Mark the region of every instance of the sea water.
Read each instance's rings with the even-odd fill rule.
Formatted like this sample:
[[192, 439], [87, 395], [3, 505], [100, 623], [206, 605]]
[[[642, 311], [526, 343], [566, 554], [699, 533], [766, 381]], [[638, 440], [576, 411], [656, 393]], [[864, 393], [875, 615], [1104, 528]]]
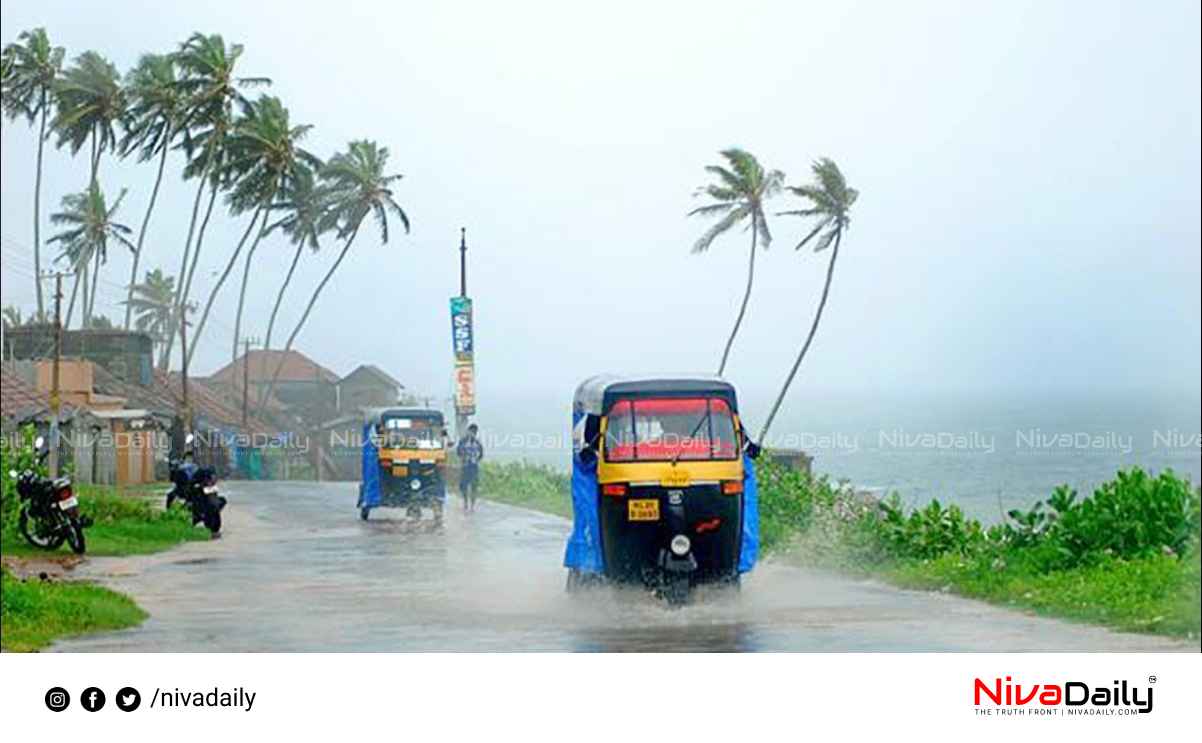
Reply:
[[[1138, 466], [1157, 472], [1168, 468], [1198, 484], [1202, 479], [1202, 450], [1199, 445], [1202, 404], [1196, 396], [1153, 393], [1108, 394], [969, 394], [902, 397], [870, 394], [807, 395], [786, 402], [769, 435], [769, 446], [802, 450], [813, 457], [813, 470], [879, 495], [895, 493], [908, 505], [922, 505], [934, 498], [961, 506], [970, 516], [995, 522], [1010, 508], [1026, 508], [1047, 497], [1063, 483], [1086, 495], [1125, 467]], [[479, 422], [490, 458], [500, 461], [523, 460], [566, 470], [570, 461], [570, 401], [543, 394], [480, 399]], [[771, 394], [743, 394], [741, 413], [752, 436], [757, 437]]]

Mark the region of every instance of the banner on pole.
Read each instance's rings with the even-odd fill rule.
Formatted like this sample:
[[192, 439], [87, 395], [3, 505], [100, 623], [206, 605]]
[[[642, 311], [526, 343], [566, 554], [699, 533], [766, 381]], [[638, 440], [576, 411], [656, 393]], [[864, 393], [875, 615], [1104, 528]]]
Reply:
[[457, 413], [461, 415], [473, 415], [475, 411], [474, 346], [472, 315], [472, 299], [465, 297], [451, 297], [450, 302], [452, 325], [452, 340], [455, 365], [454, 372], [455, 404]]

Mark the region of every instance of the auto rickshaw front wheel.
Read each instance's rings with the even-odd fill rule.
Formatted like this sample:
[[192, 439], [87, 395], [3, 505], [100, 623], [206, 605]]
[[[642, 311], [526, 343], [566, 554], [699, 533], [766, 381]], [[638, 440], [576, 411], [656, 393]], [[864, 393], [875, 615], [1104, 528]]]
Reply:
[[660, 587], [657, 593], [671, 608], [678, 608], [688, 604], [691, 596], [691, 582], [688, 573], [669, 573], [663, 576]]
[[360, 512], [360, 516], [361, 520], [366, 521], [369, 519], [370, 511], [371, 509], [367, 507], [361, 507]]

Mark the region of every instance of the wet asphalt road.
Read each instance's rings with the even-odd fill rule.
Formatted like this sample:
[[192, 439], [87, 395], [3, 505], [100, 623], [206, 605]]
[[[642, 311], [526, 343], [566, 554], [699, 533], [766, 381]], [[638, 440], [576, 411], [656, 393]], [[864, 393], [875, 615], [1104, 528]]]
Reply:
[[566, 596], [561, 559], [570, 525], [562, 519], [486, 502], [470, 518], [452, 507], [441, 531], [412, 527], [397, 510], [383, 508], [361, 523], [354, 507], [355, 483], [231, 483], [224, 486], [230, 499], [223, 540], [190, 543], [164, 554], [128, 558], [93, 558], [75, 571], [133, 596], [152, 616], [138, 628], [59, 642], [53, 649], [65, 651], [968, 651], [1197, 650], [1195, 646], [1151, 636], [1132, 635], [1034, 617], [942, 594], [910, 591], [781, 565], [763, 564], [744, 581], [742, 592], [702, 591], [696, 604], [674, 612], [641, 590], [604, 588], [584, 596]]

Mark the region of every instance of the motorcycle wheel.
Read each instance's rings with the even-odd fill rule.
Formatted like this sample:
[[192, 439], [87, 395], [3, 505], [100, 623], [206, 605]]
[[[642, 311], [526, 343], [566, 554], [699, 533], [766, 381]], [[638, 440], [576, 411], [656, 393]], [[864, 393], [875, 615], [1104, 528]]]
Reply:
[[170, 510], [176, 498], [175, 489], [167, 491], [165, 505], [166, 510]]
[[19, 530], [26, 541], [32, 546], [49, 551], [57, 549], [62, 545], [66, 538], [61, 528], [54, 528], [52, 532], [48, 534], [43, 533], [40, 520], [30, 515], [28, 503], [21, 508], [19, 516]]
[[83, 525], [76, 517], [69, 517], [69, 522], [66, 527], [66, 539], [71, 549], [75, 554], [80, 555], [84, 554], [86, 550], [86, 543], [83, 531]]

